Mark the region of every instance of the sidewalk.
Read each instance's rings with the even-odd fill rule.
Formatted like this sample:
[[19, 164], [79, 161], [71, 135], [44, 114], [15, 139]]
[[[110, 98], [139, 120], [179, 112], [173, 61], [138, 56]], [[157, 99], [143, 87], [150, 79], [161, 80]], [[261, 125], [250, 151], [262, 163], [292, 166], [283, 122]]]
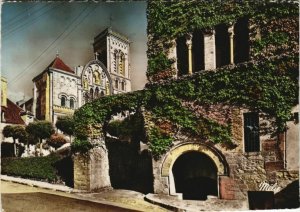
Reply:
[[147, 194], [145, 197], [146, 200], [152, 203], [168, 209], [172, 211], [187, 211], [191, 212], [206, 211], [242, 211], [249, 210], [247, 201], [237, 200], [222, 200], [217, 198], [213, 198], [205, 200], [206, 201], [196, 200], [180, 200], [176, 197], [174, 197], [166, 195], [152, 194]]
[[2, 175], [0, 176], [1, 180], [6, 181], [13, 182], [25, 185], [48, 189], [56, 191], [58, 191], [70, 193], [76, 193], [85, 192], [83, 191], [74, 189], [63, 185], [53, 184], [45, 182], [37, 181], [26, 179], [15, 177], [13, 177], [5, 175]]
[[[167, 211], [167, 210], [159, 206], [150, 203], [144, 200], [145, 196], [144, 194], [138, 192], [127, 190], [116, 189], [103, 191], [99, 193], [92, 193], [80, 190], [77, 190], [63, 185], [51, 184], [49, 183], [14, 177], [4, 175], [0, 175], [1, 181], [11, 183], [22, 184], [22, 186], [30, 186], [33, 188], [31, 189], [24, 187], [21, 192], [23, 193], [31, 192], [40, 192], [53, 194], [61, 196], [64, 196], [76, 199], [81, 200], [114, 206], [127, 209], [148, 212], [148, 211], [163, 212]], [[15, 193], [10, 191], [9, 193]], [[2, 193], [2, 187], [1, 190]]]

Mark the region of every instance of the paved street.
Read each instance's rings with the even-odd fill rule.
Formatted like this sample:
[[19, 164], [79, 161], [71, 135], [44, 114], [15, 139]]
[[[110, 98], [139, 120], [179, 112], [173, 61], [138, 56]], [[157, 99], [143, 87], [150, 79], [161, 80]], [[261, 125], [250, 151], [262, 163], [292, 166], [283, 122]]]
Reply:
[[[98, 194], [99, 198], [93, 198], [94, 195], [86, 194], [72, 194], [34, 187], [6, 181], [1, 181], [1, 198], [2, 208], [7, 212], [26, 212], [37, 211], [41, 212], [54, 211], [92, 211], [103, 211], [107, 212], [116, 211], [164, 211], [164, 210], [156, 206], [146, 202], [138, 196], [132, 194], [125, 198], [121, 198], [118, 203], [118, 191], [116, 191], [115, 198], [111, 198], [114, 196], [111, 191], [109, 196]], [[124, 191], [122, 192], [124, 196]], [[86, 201], [91, 200], [93, 201]]]

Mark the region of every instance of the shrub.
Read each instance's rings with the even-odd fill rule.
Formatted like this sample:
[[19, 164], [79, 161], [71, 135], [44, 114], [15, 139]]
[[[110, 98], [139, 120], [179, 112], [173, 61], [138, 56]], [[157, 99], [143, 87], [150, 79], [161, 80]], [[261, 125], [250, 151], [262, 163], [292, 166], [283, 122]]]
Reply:
[[54, 166], [55, 163], [61, 159], [58, 155], [53, 154], [45, 157], [18, 158], [3, 158], [1, 162], [1, 174], [4, 174], [14, 176], [20, 176], [26, 178], [36, 179], [41, 180], [45, 180], [49, 182], [55, 182], [58, 178], [56, 174], [56, 170]]
[[59, 148], [60, 147], [66, 143], [67, 143], [66, 139], [65, 139], [64, 135], [57, 133], [53, 134], [49, 137], [51, 138], [47, 140], [47, 143], [51, 146], [55, 148]]
[[56, 127], [64, 133], [70, 136], [71, 137], [74, 133], [75, 123], [73, 117], [69, 116], [65, 116], [67, 117], [58, 117], [58, 119], [56, 123]]
[[71, 151], [74, 153], [80, 152], [78, 153], [83, 153], [83, 154], [88, 152], [89, 150], [93, 148], [93, 146], [88, 140], [84, 140], [76, 139], [75, 140], [71, 145]]

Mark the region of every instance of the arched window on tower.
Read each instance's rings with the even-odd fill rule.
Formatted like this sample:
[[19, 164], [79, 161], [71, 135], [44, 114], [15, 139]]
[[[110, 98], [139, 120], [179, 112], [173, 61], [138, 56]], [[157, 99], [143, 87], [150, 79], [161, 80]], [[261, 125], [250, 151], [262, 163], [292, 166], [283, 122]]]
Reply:
[[228, 31], [228, 26], [227, 26], [224, 24], [219, 24], [221, 25], [217, 25], [215, 29], [215, 35], [216, 53], [216, 67], [219, 67], [230, 64], [230, 39]]
[[90, 90], [90, 99], [93, 100], [94, 98], [94, 92], [92, 88]]
[[85, 103], [89, 102], [89, 95], [87, 91], [84, 95], [84, 97]]
[[116, 50], [113, 54], [113, 71], [116, 72], [117, 72], [117, 54], [118, 54]]
[[119, 61], [119, 74], [124, 76], [125, 74], [125, 56], [123, 52], [120, 52]]
[[240, 18], [242, 19], [238, 19], [238, 20], [234, 26], [234, 62], [235, 64], [247, 61], [249, 60], [249, 53], [250, 49], [249, 44], [249, 28], [248, 19], [246, 18]]
[[115, 79], [115, 88], [118, 89], [119, 89], [119, 80], [117, 79]]
[[95, 92], [95, 99], [98, 98], [99, 98], [99, 89], [100, 88], [96, 87]]
[[74, 98], [70, 98], [70, 108], [73, 109], [75, 108], [75, 102]]
[[182, 76], [183, 75], [188, 74], [188, 48], [186, 44], [186, 40], [185, 36], [183, 36], [176, 39], [176, 48], [177, 60], [178, 76]]
[[192, 42], [192, 61], [193, 73], [196, 72], [198, 72], [205, 69], [204, 62], [204, 38], [203, 34], [201, 30], [197, 30], [193, 33]]
[[66, 106], [66, 97], [65, 96], [61, 96], [61, 106], [64, 107]]
[[124, 92], [125, 90], [125, 81], [122, 81], [121, 84], [121, 88]]

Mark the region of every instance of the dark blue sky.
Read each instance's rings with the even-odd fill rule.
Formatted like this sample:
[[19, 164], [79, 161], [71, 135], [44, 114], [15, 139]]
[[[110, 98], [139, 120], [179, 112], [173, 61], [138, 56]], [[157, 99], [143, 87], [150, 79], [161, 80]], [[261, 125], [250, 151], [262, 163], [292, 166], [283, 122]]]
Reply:
[[22, 99], [25, 92], [26, 99], [32, 96], [32, 78], [44, 70], [56, 56], [56, 52], [58, 51], [62, 60], [72, 68], [78, 65], [84, 65], [94, 57], [92, 45], [94, 37], [107, 27], [111, 25], [113, 29], [127, 36], [131, 42], [131, 66], [132, 90], [142, 89], [146, 81], [145, 75], [147, 64], [146, 52], [147, 48], [146, 44], [147, 40], [146, 33], [146, 2], [82, 3], [45, 3], [38, 2], [34, 3], [2, 3], [1, 20], [1, 74], [8, 79], [9, 98], [15, 101]]

